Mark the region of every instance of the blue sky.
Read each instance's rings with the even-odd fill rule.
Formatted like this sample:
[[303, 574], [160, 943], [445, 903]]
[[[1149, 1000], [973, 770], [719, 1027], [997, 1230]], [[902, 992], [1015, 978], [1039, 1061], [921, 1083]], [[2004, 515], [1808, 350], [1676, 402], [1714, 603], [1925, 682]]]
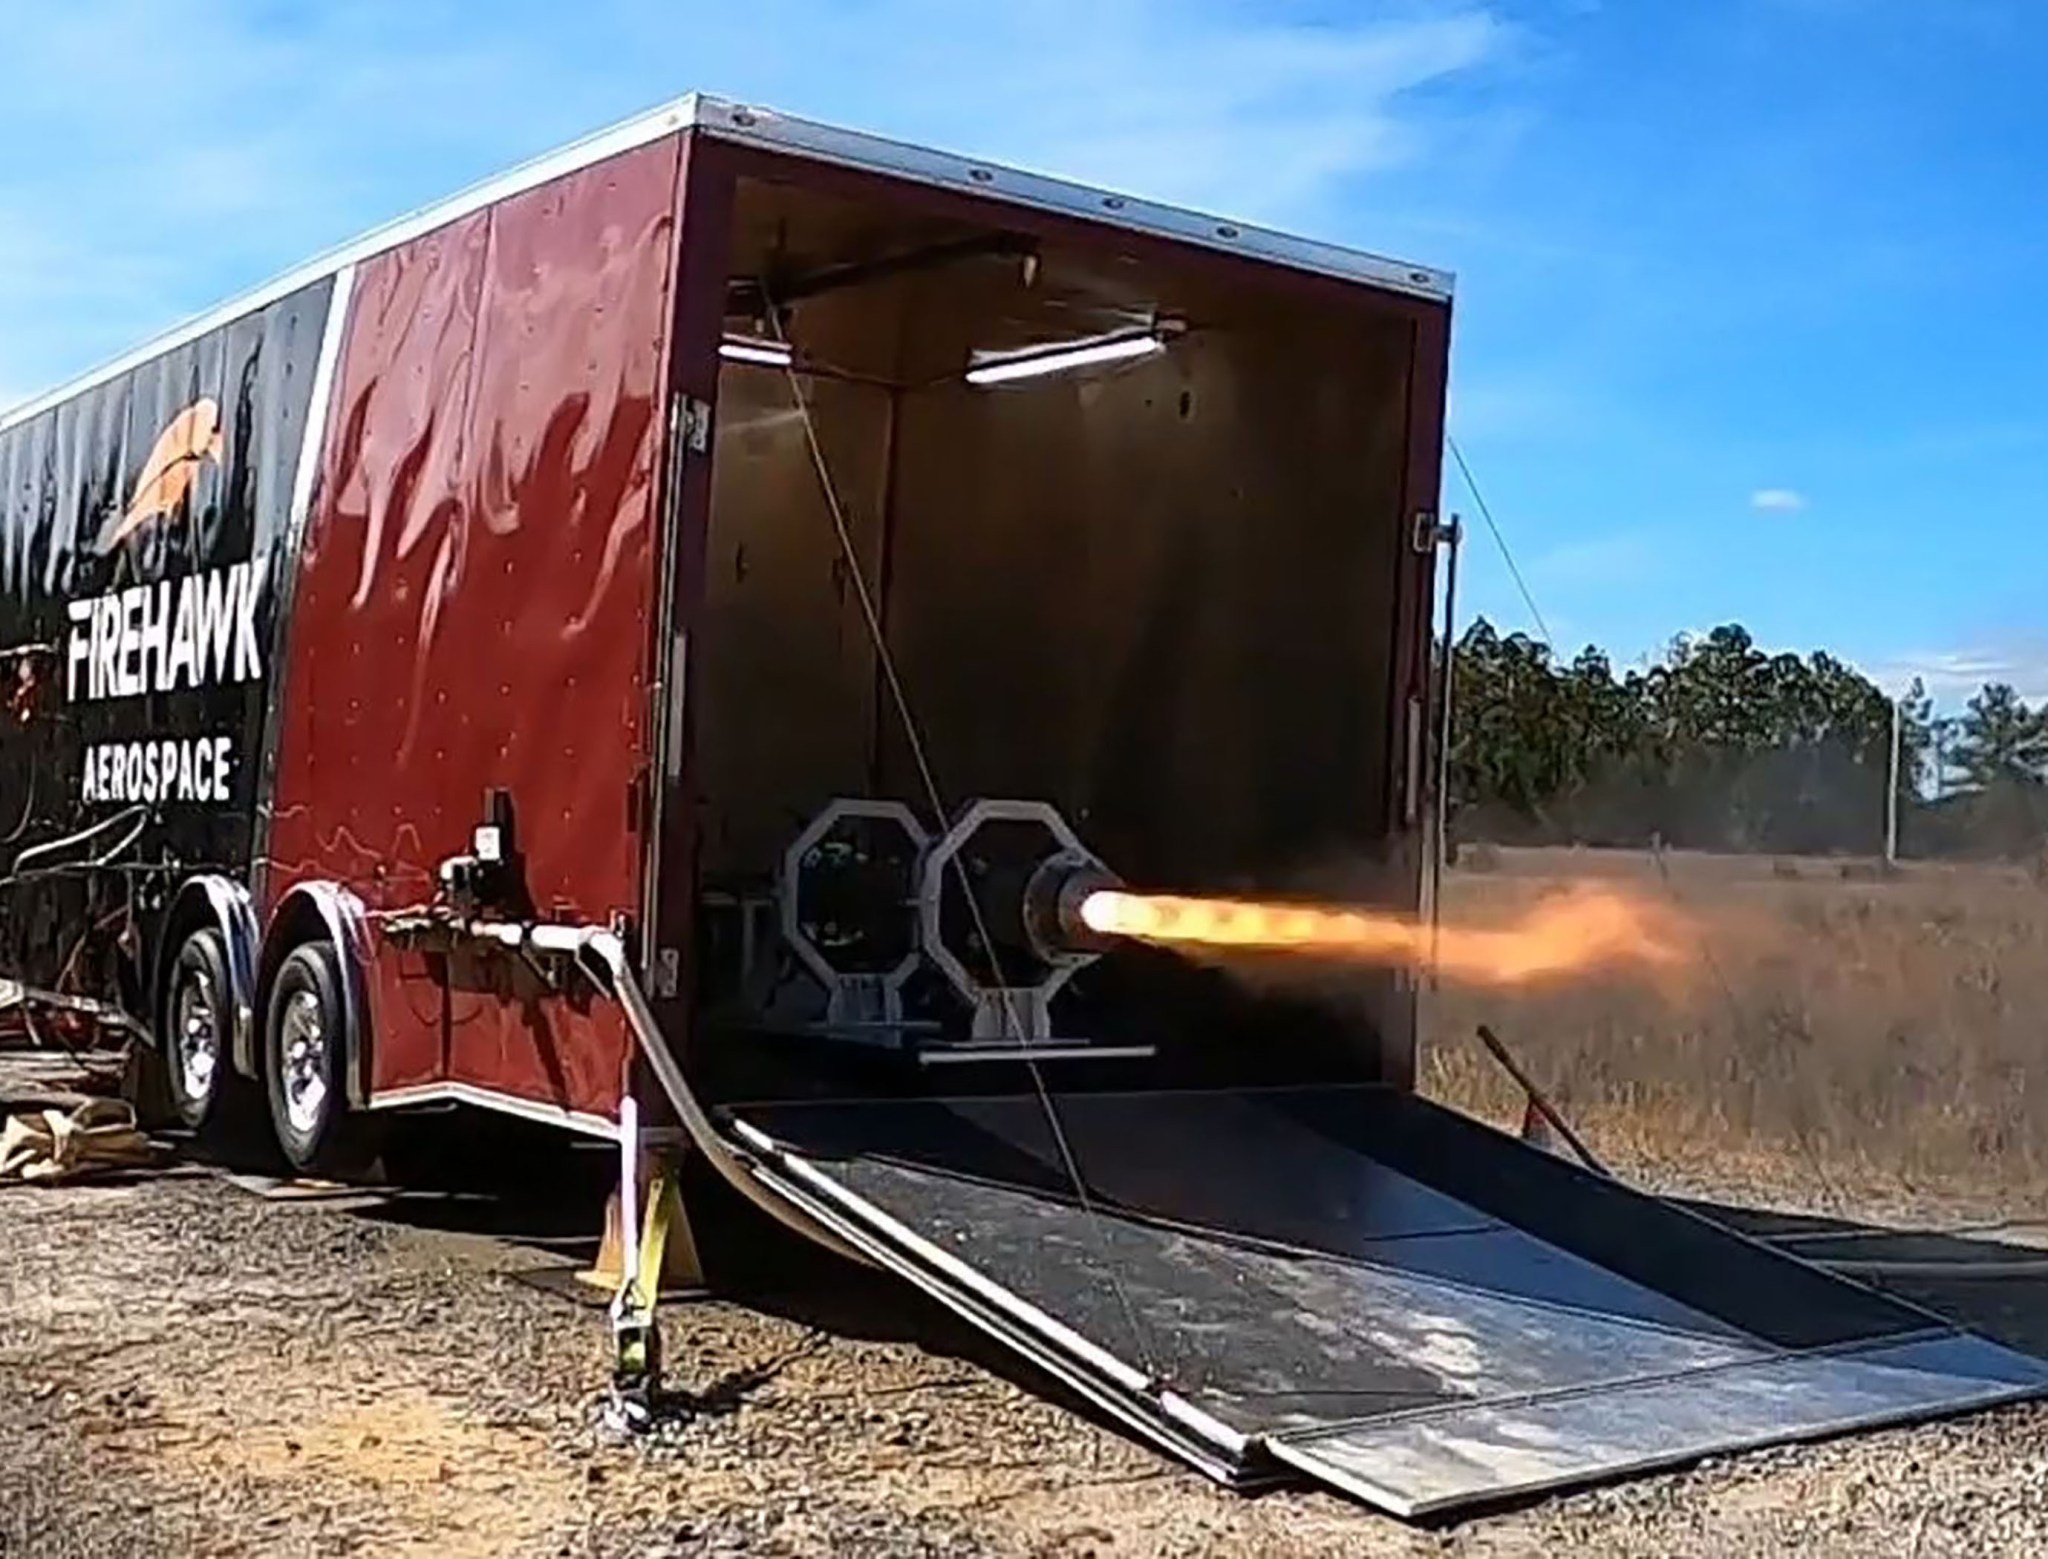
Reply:
[[[327, 0], [227, 0], [174, 11], [150, 0], [71, 0], [10, 15], [0, 79], [0, 396], [11, 403], [351, 234], [535, 152], [693, 87], [1350, 242], [1459, 271], [1452, 424], [1556, 638], [1635, 658], [1680, 631], [1741, 619], [1770, 647], [1834, 649], [1888, 680], [1912, 667], [1949, 694], [1989, 675], [2048, 693], [2048, 105], [2048, 7], [2031, 0], [1245, 0], [720, 0]], [[1488, 537], [1473, 526], [1464, 602], [1507, 626], [1530, 621]], [[1453, 470], [1446, 503], [1473, 509]]]

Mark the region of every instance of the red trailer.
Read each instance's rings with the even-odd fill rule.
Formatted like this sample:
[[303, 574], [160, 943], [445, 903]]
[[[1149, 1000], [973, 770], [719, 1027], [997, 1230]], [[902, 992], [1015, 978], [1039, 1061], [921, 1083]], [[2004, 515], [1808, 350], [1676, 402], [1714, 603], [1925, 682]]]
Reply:
[[1312, 997], [1092, 934], [1074, 912], [1088, 889], [1119, 880], [1191, 893], [1299, 886], [1338, 865], [1374, 902], [1413, 911], [1423, 890], [1432, 580], [1451, 296], [1443, 273], [694, 96], [398, 222], [0, 419], [0, 971], [34, 992], [119, 1004], [153, 1040], [157, 1081], [193, 1130], [256, 1119], [301, 1170], [346, 1174], [368, 1161], [380, 1120], [434, 1102], [507, 1111], [700, 1164], [805, 1239], [901, 1275], [1133, 1428], [1233, 1484], [1307, 1473], [1407, 1515], [1756, 1444], [2040, 1392], [2041, 1365], [1438, 1109], [1413, 1095], [1414, 989], [1395, 971]]

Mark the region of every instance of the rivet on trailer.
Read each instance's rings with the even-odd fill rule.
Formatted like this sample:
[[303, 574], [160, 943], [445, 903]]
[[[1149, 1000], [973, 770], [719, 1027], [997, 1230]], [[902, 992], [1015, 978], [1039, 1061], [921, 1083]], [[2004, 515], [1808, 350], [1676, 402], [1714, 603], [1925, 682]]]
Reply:
[[1233, 1486], [1306, 1475], [1408, 1516], [1700, 1456], [2039, 1394], [2048, 1369], [1916, 1309], [1750, 1242], [1414, 1096], [1414, 990], [1396, 970], [1363, 979], [1346, 1005], [1316, 1004], [1088, 927], [1085, 896], [1115, 883], [1222, 895], [1333, 859], [1372, 863], [1381, 906], [1417, 908], [1429, 829], [1430, 641], [1451, 283], [1436, 271], [694, 96], [405, 218], [0, 419], [0, 669], [13, 667], [0, 778], [0, 971], [34, 995], [100, 1002], [152, 1036], [154, 1084], [197, 1132], [263, 1132], [305, 1173], [359, 1171], [391, 1119], [434, 1105], [507, 1111], [620, 1144], [620, 1400], [644, 1409], [660, 1364], [650, 1307], [668, 1245], [693, 1246], [686, 1165], [812, 1243], [899, 1275], [1143, 1436]]

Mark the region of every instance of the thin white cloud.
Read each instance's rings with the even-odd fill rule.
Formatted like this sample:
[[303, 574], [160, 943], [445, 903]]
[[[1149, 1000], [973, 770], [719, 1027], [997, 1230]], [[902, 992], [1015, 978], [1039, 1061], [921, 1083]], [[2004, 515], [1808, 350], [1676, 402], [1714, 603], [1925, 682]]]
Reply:
[[11, 16], [0, 64], [0, 138], [45, 152], [0, 166], [0, 385], [49, 384], [354, 233], [587, 130], [694, 87], [1265, 222], [1318, 227], [1350, 182], [1425, 156], [1451, 120], [1423, 90], [1501, 58], [1515, 36], [1484, 0], [1421, 0], [1362, 18], [1308, 26], [1199, 0], [1043, 0], [1028, 6], [960, 7], [947, 0], [699, 0], [594, 0], [569, 8], [511, 0], [483, 11], [454, 0], [363, 0], [346, 7], [285, 8], [228, 0], [180, 19], [174, 53], [198, 72], [168, 76], [157, 0], [76, 0]]
[[2011, 685], [2030, 705], [2048, 701], [2048, 645], [2017, 644], [2005, 649], [1977, 647], [1904, 654], [1873, 662], [1865, 673], [1890, 692], [1903, 692], [1916, 678], [1938, 706], [1957, 708], [1989, 683]]
[[1788, 514], [1801, 512], [1808, 507], [1808, 500], [1802, 492], [1788, 488], [1763, 488], [1753, 492], [1750, 497], [1750, 507], [1761, 513]]

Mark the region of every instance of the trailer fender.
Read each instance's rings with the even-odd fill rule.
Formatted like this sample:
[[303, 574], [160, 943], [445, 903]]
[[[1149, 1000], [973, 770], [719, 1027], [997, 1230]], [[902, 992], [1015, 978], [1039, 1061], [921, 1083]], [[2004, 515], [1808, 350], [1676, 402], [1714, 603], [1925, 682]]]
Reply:
[[163, 922], [164, 933], [158, 940], [150, 984], [151, 1005], [147, 1014], [151, 1036], [161, 1042], [157, 1029], [169, 994], [167, 985], [182, 943], [194, 931], [210, 925], [219, 932], [225, 948], [231, 1000], [230, 1025], [231, 1055], [236, 1071], [253, 1076], [257, 952], [259, 941], [256, 918], [247, 889], [231, 879], [217, 875], [200, 875], [187, 880], [178, 888]]
[[[361, 900], [347, 888], [326, 880], [297, 883], [279, 902], [264, 939], [254, 1009], [259, 1015], [265, 1010], [277, 973], [288, 953], [309, 940], [326, 939], [336, 947], [343, 978], [341, 997], [345, 1013], [346, 1097], [351, 1109], [365, 1108], [369, 1093], [370, 1019], [365, 970], [370, 953], [367, 911]], [[261, 1020], [250, 1023], [249, 1075], [257, 1075]]]

